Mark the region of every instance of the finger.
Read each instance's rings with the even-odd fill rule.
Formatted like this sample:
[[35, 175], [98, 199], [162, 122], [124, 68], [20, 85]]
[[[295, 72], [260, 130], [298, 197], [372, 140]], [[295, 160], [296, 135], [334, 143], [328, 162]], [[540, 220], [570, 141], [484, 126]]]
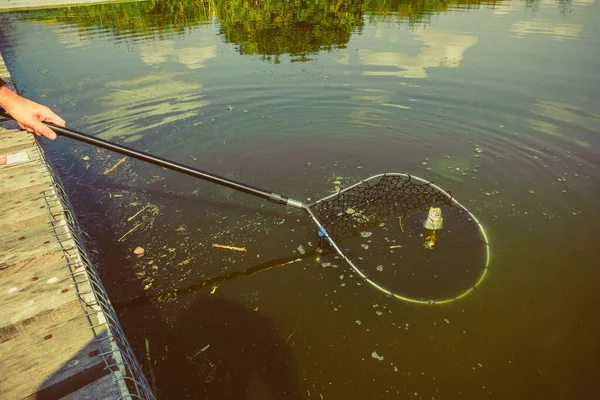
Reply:
[[31, 125], [24, 123], [19, 122], [18, 125], [19, 125], [21, 129], [25, 130], [30, 133], [34, 133], [35, 131], [33, 127]]
[[0, 157], [0, 165], [4, 165], [7, 164], [7, 157]]
[[50, 139], [54, 140], [57, 136], [55, 132], [41, 122], [37, 121], [35, 121], [31, 126], [38, 135], [42, 135]]
[[49, 122], [53, 124], [58, 126], [65, 127], [66, 123], [62, 118], [51, 111], [49, 110], [47, 115], [42, 119], [46, 122]]

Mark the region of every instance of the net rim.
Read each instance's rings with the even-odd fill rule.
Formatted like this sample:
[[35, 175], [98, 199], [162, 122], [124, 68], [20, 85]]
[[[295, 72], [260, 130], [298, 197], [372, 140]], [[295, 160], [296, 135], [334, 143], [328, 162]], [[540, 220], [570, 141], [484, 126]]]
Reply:
[[[489, 267], [491, 256], [491, 251], [487, 233], [481, 223], [469, 209], [459, 202], [447, 191], [432, 182], [420, 177], [406, 173], [381, 173], [362, 180], [352, 185], [304, 206], [305, 209], [319, 228], [319, 233], [353, 269], [362, 279], [381, 292], [396, 299], [415, 304], [430, 305], [438, 305], [447, 304], [463, 298], [472, 293], [476, 288], [480, 286], [489, 271]], [[449, 297], [436, 300], [434, 299], [419, 299], [401, 295], [388, 290], [367, 277], [364, 272], [351, 261], [341, 250], [329, 234], [311, 209], [321, 203], [334, 198], [345, 192], [365, 184], [369, 185], [369, 181], [389, 176], [399, 176], [410, 181], [415, 180], [424, 185], [428, 185], [447, 197], [450, 201], [463, 210], [473, 219], [477, 226], [486, 248], [486, 260], [481, 274], [475, 284], [463, 292], [453, 297]]]

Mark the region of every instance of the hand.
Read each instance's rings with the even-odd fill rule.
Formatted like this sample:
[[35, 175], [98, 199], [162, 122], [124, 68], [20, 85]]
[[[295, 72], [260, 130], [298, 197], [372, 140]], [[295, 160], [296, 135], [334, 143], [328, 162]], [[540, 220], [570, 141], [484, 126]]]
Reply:
[[52, 123], [58, 126], [65, 127], [65, 121], [49, 109], [49, 108], [22, 97], [12, 91], [3, 85], [0, 89], [0, 104], [18, 123], [20, 127], [30, 132], [34, 132], [39, 136], [44, 136], [54, 140], [57, 136], [53, 130], [43, 124], [42, 122]]

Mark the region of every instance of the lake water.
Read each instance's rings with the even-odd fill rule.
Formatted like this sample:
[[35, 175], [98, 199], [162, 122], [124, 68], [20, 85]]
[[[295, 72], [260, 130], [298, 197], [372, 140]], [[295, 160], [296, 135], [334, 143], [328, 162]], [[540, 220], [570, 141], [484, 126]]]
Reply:
[[[598, 235], [600, 188], [600, 2], [592, 0], [556, 1], [323, 1], [309, 2], [177, 1], [173, 0], [19, 12], [1, 15], [1, 50], [17, 86], [29, 98], [47, 104], [61, 115], [72, 128], [303, 201], [320, 198], [334, 190], [381, 172], [406, 172], [436, 182], [467, 206], [486, 228], [492, 256], [485, 280], [467, 296], [447, 304], [423, 305], [392, 299], [362, 283], [346, 266], [324, 267], [314, 226], [305, 214], [131, 159], [110, 170], [122, 157], [64, 138], [43, 145], [59, 167], [82, 226], [89, 235], [100, 272], [126, 332], [159, 398], [238, 399], [589, 399], [600, 398], [597, 374], [600, 369], [600, 319], [596, 303], [600, 279]], [[213, 243], [247, 248], [246, 252], [216, 248]], [[140, 258], [132, 252], [138, 245], [146, 250]], [[298, 262], [298, 246], [308, 251]]]

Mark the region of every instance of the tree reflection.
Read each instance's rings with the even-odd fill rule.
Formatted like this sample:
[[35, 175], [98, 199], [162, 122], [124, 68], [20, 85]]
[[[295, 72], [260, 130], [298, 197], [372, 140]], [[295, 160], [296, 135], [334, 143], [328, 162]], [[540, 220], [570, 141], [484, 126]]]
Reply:
[[292, 61], [305, 61], [318, 52], [344, 48], [354, 33], [361, 33], [365, 23], [382, 21], [404, 25], [410, 28], [416, 25], [429, 23], [432, 15], [455, 9], [468, 9], [495, 5], [502, 1], [457, 0], [272, 0], [267, 2], [260, 0], [151, 0], [142, 2], [104, 4], [20, 12], [22, 19], [69, 24], [110, 32], [118, 36], [182, 34], [197, 26], [216, 22], [220, 33], [226, 42], [234, 44], [241, 55], [259, 55], [278, 64], [282, 55], [289, 55]]
[[304, 61], [310, 59], [309, 55], [320, 51], [344, 48], [348, 42], [352, 33], [361, 30], [364, 24], [363, 15], [366, 3], [362, 0], [296, 1], [289, 2], [284, 0], [270, 2], [239, 0], [217, 2], [217, 14], [220, 25], [220, 31], [227, 42], [237, 44], [240, 54], [259, 54], [278, 63], [280, 54], [290, 54], [293, 61]]

